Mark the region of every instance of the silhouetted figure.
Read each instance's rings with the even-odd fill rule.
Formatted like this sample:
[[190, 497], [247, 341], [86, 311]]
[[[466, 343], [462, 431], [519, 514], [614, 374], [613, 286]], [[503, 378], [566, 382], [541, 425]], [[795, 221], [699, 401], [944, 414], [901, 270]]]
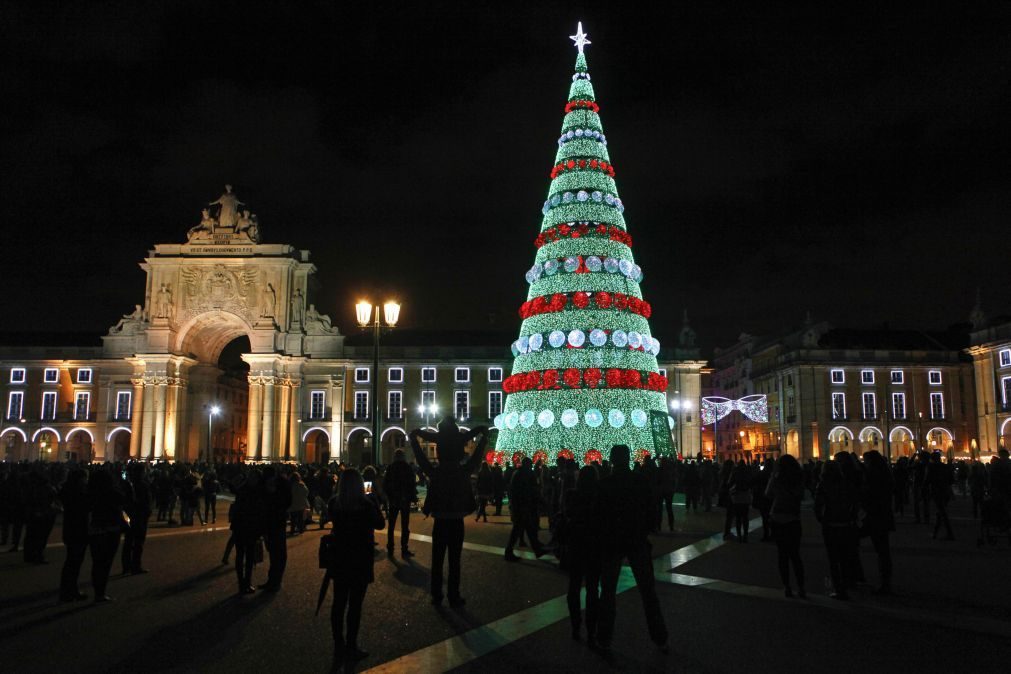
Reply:
[[148, 522], [151, 512], [151, 493], [149, 485], [144, 475], [145, 463], [131, 463], [127, 469], [128, 479], [123, 484], [125, 502], [123, 507], [130, 519], [130, 525], [125, 534], [121, 559], [123, 574], [140, 574], [148, 572], [142, 565], [142, 556], [148, 528]]
[[723, 539], [727, 540], [731, 538], [731, 528], [733, 524], [734, 512], [734, 507], [730, 495], [731, 476], [735, 468], [735, 463], [729, 459], [722, 464], [718, 478], [718, 489], [717, 506], [725, 508]]
[[596, 467], [584, 466], [579, 472], [575, 488], [566, 492], [564, 502], [565, 522], [563, 539], [567, 548], [567, 567], [569, 578], [567, 599], [573, 638], [578, 640], [580, 636], [581, 621], [580, 598], [581, 588], [585, 586], [586, 594], [585, 622], [588, 643], [595, 646], [599, 609], [600, 555], [599, 524], [594, 513], [598, 496], [598, 480]]
[[107, 584], [113, 561], [120, 542], [120, 537], [125, 524], [123, 505], [124, 501], [123, 494], [117, 489], [112, 474], [105, 468], [94, 471], [90, 478], [88, 492], [91, 517], [89, 529], [89, 544], [92, 560], [91, 578], [95, 594], [94, 601], [98, 603], [112, 601], [106, 593]]
[[509, 488], [509, 504], [512, 527], [505, 550], [504, 558], [508, 561], [516, 561], [520, 560], [513, 552], [514, 546], [520, 542], [524, 535], [529, 541], [532, 549], [538, 557], [545, 554], [537, 533], [539, 492], [533, 467], [532, 460], [528, 457], [524, 457], [519, 468], [513, 473]]
[[260, 589], [277, 592], [280, 588], [287, 562], [287, 546], [286, 529], [288, 517], [288, 510], [292, 501], [292, 493], [290, 483], [286, 477], [278, 473], [274, 466], [267, 465], [263, 470], [263, 484], [262, 488], [263, 506], [263, 535], [269, 558], [268, 578], [266, 583], [260, 585]]
[[976, 520], [979, 516], [981, 507], [985, 494], [987, 478], [986, 471], [982, 463], [974, 459], [969, 469], [969, 475], [968, 479], [970, 496], [971, 496], [973, 517]]
[[506, 481], [503, 474], [503, 468], [496, 463], [491, 469], [493, 488], [493, 502], [495, 506], [495, 516], [501, 516], [505, 493], [505, 489]]
[[414, 470], [406, 460], [406, 455], [403, 449], [398, 448], [394, 452], [393, 462], [385, 472], [383, 483], [384, 490], [389, 504], [388, 509], [389, 519], [387, 537], [387, 548], [388, 556], [392, 558], [395, 547], [395, 531], [398, 517], [401, 523], [401, 533], [400, 544], [401, 554], [404, 559], [412, 557], [413, 553], [409, 551], [411, 505], [417, 498], [416, 482]]
[[929, 488], [926, 478], [927, 468], [929, 461], [929, 455], [923, 451], [918, 451], [912, 467], [913, 480], [912, 493], [915, 519], [917, 523], [923, 522], [930, 525]]
[[88, 547], [89, 505], [87, 490], [88, 475], [84, 470], [76, 469], [70, 471], [66, 481], [60, 491], [59, 497], [63, 507], [62, 536], [66, 551], [66, 558], [62, 569], [59, 598], [62, 602], [77, 601], [87, 599], [87, 595], [80, 592], [78, 585], [80, 571]]
[[836, 461], [829, 461], [824, 466], [815, 496], [815, 515], [821, 526], [829, 564], [829, 569], [834, 591], [830, 597], [843, 600], [848, 599], [848, 587], [851, 580], [847, 563], [847, 547], [851, 529], [856, 527], [857, 500], [848, 483], [844, 478], [840, 463]]
[[[442, 600], [442, 569], [448, 551], [449, 565], [447, 593], [451, 607], [462, 606], [465, 602], [460, 593], [461, 554], [464, 535], [464, 518], [476, 509], [476, 505], [470, 483], [470, 478], [483, 456], [488, 437], [488, 429], [482, 426], [466, 432], [460, 431], [452, 417], [440, 421], [438, 434], [415, 429], [410, 435], [410, 441], [417, 463], [430, 480], [424, 511], [435, 518], [433, 529], [433, 555], [431, 575], [432, 604], [439, 605]], [[438, 466], [433, 466], [420, 446], [418, 437], [437, 443]], [[464, 452], [465, 445], [480, 434], [481, 438], [469, 459]]]
[[928, 488], [930, 498], [936, 508], [936, 515], [935, 524], [932, 536], [936, 539], [943, 523], [946, 533], [944, 540], [951, 540], [955, 539], [947, 512], [947, 508], [952, 496], [952, 485], [954, 481], [950, 465], [942, 463], [940, 452], [934, 452], [930, 458], [926, 473], [926, 484]]
[[[698, 465], [695, 461], [685, 466], [684, 470], [683, 485], [685, 496], [685, 502], [686, 514], [690, 511], [697, 513], [702, 490], [702, 479]], [[668, 506], [669, 529], [673, 531], [672, 507]], [[661, 459], [661, 471], [664, 471], [664, 462], [670, 460], [666, 459]], [[670, 499], [673, 500], [673, 492]]]
[[478, 503], [478, 512], [475, 521], [479, 521], [482, 517], [486, 523], [488, 516], [486, 509], [489, 502], [493, 500], [493, 479], [492, 474], [487, 462], [481, 462], [477, 475], [475, 488], [476, 488]]
[[[752, 504], [759, 512], [762, 525], [762, 542], [771, 540], [773, 536], [771, 522], [771, 508], [772, 502], [771, 497], [766, 495], [767, 487], [775, 468], [775, 463], [771, 458], [767, 458], [757, 469], [751, 471], [752, 479]], [[801, 488], [803, 488], [803, 472], [798, 463], [798, 468], [801, 479]]]
[[616, 614], [616, 592], [622, 561], [627, 558], [641, 596], [651, 639], [666, 653], [668, 649], [668, 634], [655, 589], [651, 550], [648, 534], [655, 510], [651, 500], [649, 486], [641, 476], [633, 474], [629, 467], [630, 451], [626, 445], [616, 445], [611, 450], [612, 473], [600, 481], [595, 516], [600, 525], [601, 575], [601, 593], [597, 637], [598, 645], [605, 650], [610, 650]]
[[50, 534], [54, 525], [58, 509], [55, 489], [51, 485], [47, 475], [40, 469], [32, 471], [29, 475], [25, 503], [25, 523], [24, 558], [25, 562], [41, 564], [45, 562], [44, 551]]
[[215, 472], [211, 471], [204, 474], [202, 481], [202, 486], [204, 505], [204, 521], [216, 524], [216, 507], [218, 494], [220, 491], [220, 485]]
[[738, 542], [747, 543], [749, 527], [749, 512], [753, 497], [751, 469], [741, 459], [731, 473], [729, 487], [729, 495], [732, 507], [733, 516]]
[[334, 541], [334, 554], [327, 561], [327, 576], [334, 583], [334, 597], [331, 613], [331, 624], [335, 650], [335, 663], [344, 659], [360, 659], [369, 654], [359, 648], [358, 637], [363, 601], [369, 584], [374, 581], [374, 531], [382, 529], [386, 525], [377, 499], [366, 496], [362, 476], [354, 468], [342, 471], [335, 494], [328, 506]]
[[798, 587], [798, 597], [806, 598], [804, 569], [799, 550], [802, 533], [800, 515], [800, 508], [804, 492], [804, 478], [802, 468], [794, 457], [784, 454], [779, 457], [774, 468], [768, 467], [762, 472], [773, 472], [767, 484], [764, 496], [769, 502], [769, 516], [773, 537], [777, 545], [779, 574], [787, 597], [793, 596], [790, 580], [790, 565], [792, 564]]
[[894, 488], [888, 463], [879, 452], [872, 450], [863, 454], [865, 468], [865, 488], [862, 495], [862, 505], [865, 515], [861, 531], [869, 536], [878, 558], [880, 584], [876, 590], [877, 594], [891, 594], [892, 563], [889, 538], [890, 532], [895, 530], [894, 516], [891, 506], [891, 498]]
[[305, 533], [306, 525], [306, 512], [309, 508], [308, 489], [303, 480], [302, 476], [297, 471], [292, 474], [290, 481], [292, 500], [289, 509], [290, 531], [292, 535]]
[[252, 583], [252, 572], [255, 561], [255, 550], [257, 541], [262, 532], [263, 510], [261, 487], [261, 474], [255, 469], [248, 472], [245, 483], [238, 490], [232, 512], [230, 526], [234, 540], [236, 557], [235, 562], [239, 593], [244, 594], [256, 593]]

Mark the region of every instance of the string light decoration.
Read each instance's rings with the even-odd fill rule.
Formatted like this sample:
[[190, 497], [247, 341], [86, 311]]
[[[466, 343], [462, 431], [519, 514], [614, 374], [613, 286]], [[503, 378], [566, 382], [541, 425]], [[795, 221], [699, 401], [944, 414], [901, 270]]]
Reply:
[[756, 422], [768, 423], [768, 409], [767, 396], [763, 394], [754, 394], [735, 400], [717, 396], [702, 397], [701, 412], [703, 424], [709, 425], [725, 417], [734, 410], [738, 410], [749, 419]]
[[661, 346], [649, 328], [652, 307], [641, 295], [642, 270], [635, 262], [624, 217], [625, 205], [620, 198], [583, 48], [590, 43], [580, 24], [573, 39], [579, 51], [566, 105], [538, 235], [534, 264], [524, 274], [530, 289], [519, 313], [523, 320], [518, 339], [511, 345], [514, 357], [512, 373], [502, 385], [507, 395], [503, 411], [496, 419], [496, 451], [516, 461], [525, 456], [555, 462], [560, 455], [581, 463], [604, 460], [614, 444], [628, 445], [636, 457], [656, 456], [663, 438], [657, 439], [657, 422], [672, 425], [666, 406], [667, 378], [660, 375], [656, 357]]

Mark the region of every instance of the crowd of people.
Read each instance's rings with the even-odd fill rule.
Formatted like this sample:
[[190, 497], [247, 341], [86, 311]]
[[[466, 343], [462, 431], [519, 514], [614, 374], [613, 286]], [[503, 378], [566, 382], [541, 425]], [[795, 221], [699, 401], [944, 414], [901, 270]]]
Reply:
[[[861, 538], [869, 538], [878, 559], [878, 594], [891, 592], [892, 566], [889, 535], [910, 506], [916, 522], [932, 523], [934, 538], [954, 539], [947, 509], [955, 488], [972, 500], [974, 518], [989, 504], [1006, 512], [1011, 501], [1011, 462], [1005, 449], [994, 462], [942, 462], [940, 454], [919, 453], [891, 464], [878, 452], [836, 454], [831, 460], [802, 463], [788, 455], [755, 463], [646, 457], [633, 465], [628, 446], [613, 446], [607, 461], [584, 466], [560, 456], [554, 466], [524, 458], [513, 466], [484, 462], [488, 428], [461, 430], [448, 418], [434, 432], [414, 431], [409, 437], [414, 462], [399, 448], [388, 466], [298, 465], [126, 463], [86, 464], [67, 463], [0, 464], [0, 544], [23, 551], [25, 563], [46, 564], [45, 550], [58, 516], [66, 554], [59, 582], [59, 600], [70, 603], [90, 598], [78, 588], [81, 567], [90, 553], [93, 602], [112, 601], [106, 590], [118, 551], [123, 575], [148, 573], [142, 562], [150, 517], [171, 527], [217, 524], [219, 496], [226, 496], [230, 534], [221, 562], [228, 565], [232, 549], [239, 594], [255, 594], [253, 572], [257, 562], [270, 560], [260, 591], [280, 591], [287, 563], [287, 537], [304, 534], [312, 524], [331, 529], [321, 541], [320, 566], [326, 570], [323, 589], [334, 586], [331, 620], [337, 659], [366, 657], [358, 642], [362, 607], [378, 553], [374, 531], [386, 528], [387, 556], [395, 557], [398, 520], [400, 558], [410, 560], [410, 521], [416, 508], [432, 520], [431, 602], [462, 607], [461, 560], [466, 516], [485, 523], [507, 505], [512, 526], [505, 544], [505, 561], [518, 562], [517, 547], [525, 546], [537, 557], [553, 554], [567, 575], [572, 636], [607, 653], [614, 634], [616, 585], [623, 562], [629, 565], [639, 588], [651, 640], [665, 653], [669, 639], [654, 585], [650, 535], [675, 526], [674, 494], [684, 493], [686, 513], [724, 508], [723, 539], [748, 543], [752, 509], [757, 512], [761, 538], [776, 544], [779, 573], [787, 596], [806, 597], [804, 566], [800, 553], [802, 504], [809, 495], [825, 547], [834, 598], [845, 600], [855, 583], [866, 581], [858, 552]], [[420, 439], [436, 444], [436, 462], [422, 449]]]

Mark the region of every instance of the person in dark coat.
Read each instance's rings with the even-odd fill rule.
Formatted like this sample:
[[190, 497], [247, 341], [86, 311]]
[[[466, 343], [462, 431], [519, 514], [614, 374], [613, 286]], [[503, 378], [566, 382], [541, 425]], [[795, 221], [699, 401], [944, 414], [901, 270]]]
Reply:
[[872, 450], [862, 454], [866, 469], [865, 476], [865, 486], [862, 496], [862, 507], [865, 514], [861, 531], [869, 536], [878, 558], [880, 584], [876, 590], [877, 594], [891, 594], [892, 563], [889, 539], [890, 532], [895, 530], [894, 514], [891, 505], [891, 499], [894, 489], [892, 478], [887, 461], [878, 451]]
[[504, 557], [506, 561], [518, 561], [519, 557], [512, 551], [524, 535], [529, 541], [532, 549], [538, 557], [545, 554], [537, 533], [539, 492], [533, 468], [532, 460], [528, 457], [524, 457], [519, 468], [513, 473], [509, 489], [509, 504], [512, 527], [505, 551]]
[[582, 620], [580, 602], [581, 589], [585, 586], [586, 594], [585, 623], [588, 645], [595, 646], [599, 606], [600, 556], [599, 524], [594, 511], [598, 494], [598, 482], [597, 471], [594, 466], [584, 466], [579, 472], [575, 488], [567, 491], [563, 501], [565, 515], [564, 540], [568, 550], [567, 565], [569, 580], [567, 599], [573, 638], [579, 640]]
[[[656, 529], [662, 528], [663, 513], [666, 511], [668, 527], [669, 532], [674, 530], [674, 511], [673, 506], [677, 477], [677, 467], [673, 459], [665, 456], [660, 459], [658, 477], [657, 481], [659, 496], [658, 521]], [[688, 493], [688, 487], [686, 483], [685, 487], [686, 499], [686, 514], [692, 503]], [[698, 504], [697, 489], [694, 495], [694, 501], [696, 513]]]
[[793, 596], [789, 571], [792, 564], [798, 587], [798, 597], [806, 598], [804, 567], [800, 557], [801, 529], [800, 508], [804, 493], [804, 475], [800, 463], [793, 457], [785, 453], [779, 457], [774, 468], [768, 467], [761, 472], [770, 473], [763, 496], [769, 503], [769, 518], [771, 522], [772, 534], [777, 546], [778, 556], [778, 568], [786, 597]]
[[[464, 534], [464, 518], [476, 509], [470, 478], [483, 457], [488, 438], [488, 428], [481, 426], [466, 432], [460, 431], [452, 418], [448, 417], [440, 422], [437, 435], [416, 429], [410, 433], [410, 441], [417, 463], [430, 480], [424, 511], [434, 517], [431, 580], [432, 603], [439, 606], [442, 602], [443, 564], [448, 551], [449, 565], [447, 593], [451, 607], [459, 607], [466, 603], [460, 592], [461, 557]], [[418, 438], [436, 442], [439, 461], [438, 466], [432, 465], [419, 443]], [[466, 444], [479, 435], [480, 439], [472, 455], [468, 458], [464, 452]]]
[[[699, 467], [698, 462], [692, 462], [687, 464], [684, 468], [683, 486], [685, 495], [685, 500], [686, 514], [690, 511], [697, 513], [702, 489], [702, 478]], [[673, 531], [673, 523], [671, 522], [670, 530]], [[663, 459], [661, 463], [661, 468], [663, 468]]]
[[93, 472], [89, 482], [88, 494], [91, 517], [89, 528], [89, 544], [92, 560], [92, 582], [95, 592], [94, 603], [108, 602], [113, 599], [106, 594], [107, 583], [125, 522], [123, 509], [124, 497], [117, 487], [111, 473], [105, 467]]
[[488, 516], [486, 510], [488, 504], [493, 498], [493, 478], [487, 462], [481, 462], [477, 475], [475, 487], [478, 501], [478, 512], [475, 521], [479, 521], [483, 516], [484, 522], [488, 521]]
[[952, 496], [952, 486], [954, 482], [951, 466], [941, 461], [941, 454], [938, 450], [931, 455], [926, 472], [925, 482], [928, 488], [929, 496], [936, 509], [935, 525], [932, 536], [936, 539], [943, 523], [946, 533], [944, 540], [950, 541], [955, 539], [947, 512], [947, 508]]
[[857, 499], [844, 475], [839, 461], [830, 461], [825, 464], [815, 495], [814, 510], [816, 518], [822, 527], [823, 538], [825, 543], [833, 589], [830, 597], [842, 600], [849, 600], [848, 587], [852, 580], [850, 575], [851, 569], [847, 562], [847, 554], [850, 534], [849, 530], [856, 527]]
[[255, 590], [252, 583], [252, 572], [255, 561], [256, 544], [263, 531], [263, 504], [260, 472], [255, 469], [248, 471], [245, 483], [237, 490], [236, 499], [231, 510], [231, 522], [230, 526], [234, 540], [236, 556], [235, 565], [240, 594], [254, 594]]
[[74, 469], [69, 474], [59, 493], [59, 498], [63, 506], [62, 538], [66, 549], [66, 558], [62, 569], [59, 598], [63, 602], [86, 600], [88, 596], [79, 591], [78, 582], [81, 567], [88, 548], [89, 537], [88, 533], [89, 505], [87, 490], [88, 473], [81, 469]]
[[493, 491], [493, 502], [495, 506], [495, 516], [501, 516], [503, 504], [505, 496], [505, 489], [506, 481], [503, 472], [502, 466], [497, 463], [491, 468]]
[[218, 493], [220, 492], [220, 484], [215, 473], [212, 471], [204, 474], [202, 481], [202, 485], [204, 504], [204, 521], [212, 524], [216, 524], [216, 506]]
[[369, 655], [359, 648], [358, 635], [364, 598], [369, 584], [374, 581], [374, 531], [383, 529], [385, 522], [377, 499], [366, 496], [362, 476], [354, 469], [346, 469], [341, 474], [336, 493], [328, 504], [328, 512], [335, 544], [335, 553], [327, 564], [327, 575], [334, 583], [334, 598], [331, 611], [331, 624], [335, 650], [335, 662], [345, 659], [361, 659]]
[[752, 472], [750, 467], [741, 459], [731, 473], [729, 484], [729, 495], [738, 542], [747, 543], [749, 530], [749, 513], [753, 497], [752, 484]]
[[52, 487], [46, 474], [40, 470], [33, 470], [29, 476], [25, 504], [26, 524], [24, 546], [24, 558], [25, 562], [41, 564], [45, 563], [44, 551], [50, 534], [54, 525], [58, 507], [56, 490]]
[[287, 541], [286, 532], [288, 517], [288, 510], [292, 501], [291, 485], [286, 476], [279, 474], [273, 465], [263, 468], [263, 535], [269, 558], [268, 578], [266, 583], [260, 585], [260, 589], [275, 592], [280, 589], [287, 562]]
[[125, 498], [124, 508], [130, 519], [130, 525], [125, 533], [121, 558], [123, 575], [148, 573], [142, 565], [142, 556], [148, 528], [148, 522], [152, 511], [151, 504], [151, 488], [145, 476], [145, 463], [130, 463], [127, 469], [128, 480], [122, 484]]
[[399, 448], [394, 451], [393, 463], [386, 470], [383, 481], [383, 489], [389, 502], [389, 519], [387, 537], [387, 550], [389, 558], [393, 557], [395, 545], [395, 532], [398, 516], [401, 522], [401, 536], [400, 543], [401, 555], [405, 560], [415, 555], [409, 550], [411, 506], [417, 498], [416, 480], [414, 470], [406, 459], [406, 455], [403, 449]]
[[600, 481], [594, 516], [600, 527], [601, 573], [601, 598], [596, 638], [600, 649], [610, 651], [616, 615], [616, 592], [622, 561], [627, 558], [640, 593], [651, 639], [665, 653], [669, 651], [667, 630], [656, 592], [650, 542], [648, 536], [655, 511], [655, 504], [651, 499], [651, 490], [641, 474], [633, 474], [630, 468], [630, 449], [624, 445], [615, 445], [610, 452], [612, 473]]

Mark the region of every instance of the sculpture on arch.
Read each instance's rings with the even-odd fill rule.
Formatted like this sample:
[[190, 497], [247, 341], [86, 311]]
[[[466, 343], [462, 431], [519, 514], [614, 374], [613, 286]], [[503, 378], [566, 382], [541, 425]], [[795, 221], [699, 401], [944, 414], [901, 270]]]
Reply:
[[244, 205], [244, 202], [239, 201], [232, 191], [232, 185], [226, 184], [224, 193], [215, 201], [208, 204], [209, 206], [220, 205], [218, 216], [218, 225], [223, 228], [234, 228], [238, 221], [238, 205]]

